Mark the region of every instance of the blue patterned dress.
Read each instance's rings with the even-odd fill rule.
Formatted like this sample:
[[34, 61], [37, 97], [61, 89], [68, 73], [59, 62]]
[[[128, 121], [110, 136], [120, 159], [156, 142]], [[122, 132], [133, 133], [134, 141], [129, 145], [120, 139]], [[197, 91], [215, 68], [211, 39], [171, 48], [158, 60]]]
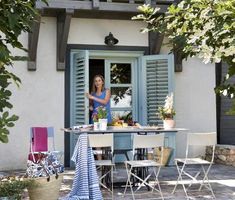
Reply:
[[[107, 101], [109, 102], [105, 105], [93, 100], [93, 113], [96, 112], [96, 108], [100, 106], [104, 106], [105, 107], [107, 111], [107, 115], [108, 123], [111, 123], [112, 121], [110, 106], [110, 101]], [[97, 96], [99, 95], [96, 95], [96, 93], [92, 93], [93, 96], [97, 98], [104, 99], [105, 99], [106, 93], [107, 90], [105, 89], [106, 90], [102, 91], [101, 95]]]

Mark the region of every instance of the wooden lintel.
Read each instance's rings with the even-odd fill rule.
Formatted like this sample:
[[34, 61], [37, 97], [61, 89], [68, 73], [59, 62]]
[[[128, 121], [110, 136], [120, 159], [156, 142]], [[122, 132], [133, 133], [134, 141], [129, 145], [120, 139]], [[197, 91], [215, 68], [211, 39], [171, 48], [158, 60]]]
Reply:
[[93, 9], [99, 9], [99, 0], [92, 0], [92, 3]]
[[57, 70], [65, 70], [65, 56], [67, 43], [70, 26], [71, 19], [74, 12], [74, 10], [70, 9], [66, 9], [66, 12], [61, 14], [57, 16]]
[[[94, 9], [93, 5], [94, 1], [86, 1], [78, 0], [74, 1], [62, 0], [58, 1], [54, 0], [48, 1], [48, 5], [41, 1], [36, 1], [36, 8], [39, 9], [48, 9], [60, 11], [68, 8], [76, 10], [74, 11], [83, 10], [89, 11], [94, 10]], [[100, 1], [99, 2], [99, 11], [103, 11], [106, 12], [108, 11], [126, 13], [137, 13], [137, 7], [143, 4], [139, 3], [131, 3], [117, 2], [113, 2], [110, 0], [106, 0], [106, 2]], [[160, 13], [165, 13], [169, 5], [170, 5], [175, 2], [173, 1], [175, 0], [162, 0], [157, 2], [156, 6], [160, 8]], [[151, 4], [151, 0], [147, 0], [145, 1], [150, 1]]]
[[28, 35], [28, 61], [27, 65], [28, 70], [33, 71], [37, 70], [36, 69], [36, 66], [37, 50], [39, 34], [40, 26], [40, 15], [33, 24], [32, 26], [32, 30]]
[[160, 52], [164, 37], [164, 34], [163, 34], [156, 32], [149, 32], [149, 51], [150, 55], [157, 54], [161, 53]]

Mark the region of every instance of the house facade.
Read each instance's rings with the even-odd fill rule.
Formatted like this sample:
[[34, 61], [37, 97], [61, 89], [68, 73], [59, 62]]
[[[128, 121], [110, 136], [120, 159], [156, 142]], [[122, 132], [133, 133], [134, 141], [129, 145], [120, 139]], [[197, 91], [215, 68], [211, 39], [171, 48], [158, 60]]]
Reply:
[[[170, 92], [174, 92], [174, 101], [176, 113], [175, 119], [177, 128], [185, 128], [193, 132], [201, 132], [216, 131], [216, 98], [213, 89], [216, 83], [215, 70], [214, 64], [204, 64], [198, 58], [192, 58], [182, 62], [183, 68], [179, 70], [178, 62], [174, 55], [169, 54], [169, 47], [163, 45], [163, 37], [158, 35], [140, 33], [140, 29], [144, 27], [144, 23], [130, 19], [136, 12], [136, 6], [145, 2], [141, 1], [114, 2], [110, 1], [59, 1], [49, 1], [49, 7], [39, 1], [36, 6], [43, 13], [39, 24], [34, 24], [34, 33], [21, 35], [24, 45], [29, 47], [30, 62], [15, 62], [13, 72], [20, 77], [22, 82], [20, 88], [12, 86], [13, 95], [11, 100], [14, 106], [13, 113], [17, 114], [20, 118], [14, 127], [10, 129], [9, 144], [0, 144], [0, 170], [13, 169], [25, 169], [29, 150], [29, 128], [33, 126], [53, 126], [55, 130], [55, 136], [56, 148], [65, 152], [64, 161], [66, 166], [70, 166], [70, 157], [77, 139], [76, 135], [65, 133], [59, 129], [76, 125], [89, 123], [89, 115], [88, 102], [83, 94], [90, 90], [92, 78], [95, 74], [101, 74], [105, 76], [106, 87], [111, 89], [112, 96], [111, 101], [112, 115], [117, 116], [130, 116], [141, 124], [159, 124], [163, 123], [156, 117], [157, 106], [162, 105], [166, 95]], [[177, 155], [183, 155], [186, 132], [178, 132], [176, 141], [177, 149]], [[104, 42], [105, 37], [111, 32], [118, 42], [115, 46], [107, 46]], [[164, 12], [170, 1], [166, 4], [159, 4]]]

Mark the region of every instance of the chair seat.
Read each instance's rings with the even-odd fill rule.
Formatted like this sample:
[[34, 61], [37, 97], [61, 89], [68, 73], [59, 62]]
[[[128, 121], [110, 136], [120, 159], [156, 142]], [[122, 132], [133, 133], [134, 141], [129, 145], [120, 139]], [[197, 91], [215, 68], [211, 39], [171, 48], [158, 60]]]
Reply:
[[114, 166], [114, 165], [111, 160], [96, 160], [95, 162], [96, 166]]
[[127, 164], [132, 166], [133, 167], [154, 167], [161, 166], [161, 164], [153, 160], [134, 160], [132, 161], [125, 161], [126, 164], [127, 162]]
[[210, 162], [206, 160], [199, 158], [176, 158], [175, 161], [187, 164], [210, 164]]

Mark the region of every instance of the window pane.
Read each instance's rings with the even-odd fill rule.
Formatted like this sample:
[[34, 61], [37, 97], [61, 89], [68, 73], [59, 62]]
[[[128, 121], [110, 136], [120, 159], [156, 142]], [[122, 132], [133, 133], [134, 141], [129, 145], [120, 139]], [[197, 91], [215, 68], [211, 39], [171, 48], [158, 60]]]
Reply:
[[112, 84], [130, 84], [131, 82], [131, 64], [129, 63], [111, 63], [110, 74], [111, 77], [110, 78]]
[[132, 112], [130, 111], [112, 111], [112, 118], [114, 121], [119, 119], [120, 120], [125, 120], [123, 121], [127, 123], [131, 121], [132, 121]]
[[130, 107], [131, 107], [132, 103], [132, 91], [131, 87], [112, 87], [111, 90], [111, 107], [113, 108]]

